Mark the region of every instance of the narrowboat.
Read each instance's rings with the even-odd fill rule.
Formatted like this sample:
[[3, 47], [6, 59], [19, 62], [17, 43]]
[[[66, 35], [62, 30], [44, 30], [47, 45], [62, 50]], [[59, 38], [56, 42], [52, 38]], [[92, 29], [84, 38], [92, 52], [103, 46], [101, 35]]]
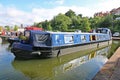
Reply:
[[19, 38], [15, 37], [17, 38], [13, 38], [11, 37], [6, 40], [8, 41], [10, 45], [8, 46], [13, 46], [11, 45], [15, 42], [19, 42]]
[[24, 32], [24, 36], [28, 38], [25, 40], [20, 40], [20, 42], [14, 42], [12, 46], [11, 51], [17, 58], [25, 58], [42, 57], [57, 57], [63, 55], [72, 53], [80, 51], [85, 50], [96, 48], [111, 44], [111, 33], [110, 29], [106, 28], [99, 28], [90, 33], [74, 32], [53, 32], [43, 31], [31, 30], [27, 30]]
[[[8, 42], [10, 43], [10, 47], [14, 42], [19, 42], [20, 41], [19, 36], [23, 34], [23, 31], [19, 32], [14, 32], [12, 36], [11, 34], [11, 37], [8, 38]], [[35, 26], [29, 26], [24, 29], [26, 30], [37, 30], [42, 31], [44, 29], [40, 28], [39, 28]], [[17, 35], [16, 36], [16, 34], [17, 34]]]

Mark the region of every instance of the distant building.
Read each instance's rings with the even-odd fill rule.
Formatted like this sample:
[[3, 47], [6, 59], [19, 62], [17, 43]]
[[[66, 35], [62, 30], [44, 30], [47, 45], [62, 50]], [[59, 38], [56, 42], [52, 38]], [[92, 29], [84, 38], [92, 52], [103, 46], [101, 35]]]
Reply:
[[112, 14], [116, 15], [120, 15], [120, 7], [116, 9], [113, 9], [109, 12]]
[[107, 10], [106, 12], [99, 12], [94, 14], [94, 17], [97, 16], [101, 17], [106, 16], [110, 14]]
[[110, 11], [102, 12], [98, 12], [94, 14], [94, 17], [98, 16], [101, 17], [109, 15], [109, 14], [120, 15], [120, 6], [119, 8], [113, 9]]

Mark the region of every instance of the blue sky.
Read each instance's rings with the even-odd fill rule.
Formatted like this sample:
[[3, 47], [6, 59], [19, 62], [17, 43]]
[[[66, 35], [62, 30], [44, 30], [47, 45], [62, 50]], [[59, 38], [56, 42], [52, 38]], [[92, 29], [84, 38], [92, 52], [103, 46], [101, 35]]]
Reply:
[[17, 24], [18, 25], [22, 24], [29, 25], [35, 23], [33, 22], [38, 22], [46, 20], [50, 20], [59, 13], [63, 13], [63, 14], [69, 10], [70, 9], [72, 9], [77, 14], [83, 14], [81, 15], [90, 17], [93, 16], [95, 12], [98, 12], [103, 11], [101, 12], [109, 11], [114, 8], [116, 8], [120, 7], [120, 0], [0, 0], [0, 26], [11, 25], [13, 25]]
[[98, 1], [96, 0], [97, 1], [91, 0], [0, 0], [0, 3], [7, 6], [11, 6], [12, 7], [13, 6], [19, 9], [27, 9], [25, 10], [29, 9], [28, 10], [33, 7], [38, 7], [38, 8], [42, 7], [47, 8], [53, 8], [59, 6], [74, 6], [72, 5], [81, 6], [85, 6], [93, 4], [98, 3], [101, 1], [99, 0]]

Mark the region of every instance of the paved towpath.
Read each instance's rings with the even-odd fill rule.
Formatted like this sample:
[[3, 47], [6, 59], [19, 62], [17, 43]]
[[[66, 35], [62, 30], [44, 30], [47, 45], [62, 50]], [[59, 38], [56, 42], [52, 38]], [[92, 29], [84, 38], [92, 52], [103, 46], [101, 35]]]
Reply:
[[113, 55], [107, 62], [103, 67], [96, 75], [93, 79], [94, 80], [120, 80], [120, 46]]
[[120, 37], [112, 37], [113, 40], [120, 40]]

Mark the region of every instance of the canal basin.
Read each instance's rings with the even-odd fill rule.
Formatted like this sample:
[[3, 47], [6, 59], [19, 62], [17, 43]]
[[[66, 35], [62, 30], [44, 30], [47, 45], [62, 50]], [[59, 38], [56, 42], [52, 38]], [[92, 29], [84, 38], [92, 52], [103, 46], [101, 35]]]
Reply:
[[38, 80], [91, 80], [94, 76], [100, 69], [105, 63], [119, 45], [120, 43], [119, 41], [113, 41], [113, 44], [96, 50], [91, 52], [87, 51], [78, 52], [73, 54], [67, 55], [62, 56], [58, 58], [57, 57], [55, 58], [42, 59], [24, 60], [19, 60], [15, 59], [15, 57], [10, 51], [9, 45], [6, 41], [2, 40], [4, 41], [0, 44], [0, 80], [29, 80], [33, 79]]

